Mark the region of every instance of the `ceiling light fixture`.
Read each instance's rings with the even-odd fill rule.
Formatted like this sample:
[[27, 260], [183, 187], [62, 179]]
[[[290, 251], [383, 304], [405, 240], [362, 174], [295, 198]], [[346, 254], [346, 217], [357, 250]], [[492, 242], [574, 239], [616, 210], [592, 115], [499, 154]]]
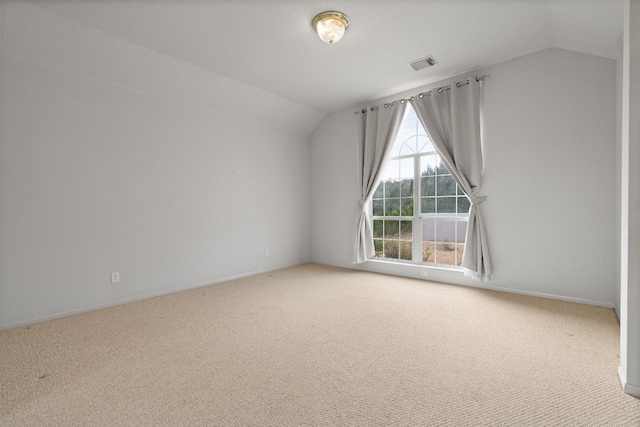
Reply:
[[349, 25], [349, 19], [345, 14], [335, 11], [326, 11], [315, 16], [312, 21], [312, 27], [318, 34], [321, 40], [329, 44], [332, 44], [340, 41]]

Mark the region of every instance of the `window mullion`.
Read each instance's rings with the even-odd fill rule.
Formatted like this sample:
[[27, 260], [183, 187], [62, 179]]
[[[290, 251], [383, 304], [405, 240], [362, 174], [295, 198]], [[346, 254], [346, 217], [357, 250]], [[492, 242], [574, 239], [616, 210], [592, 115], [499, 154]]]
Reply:
[[414, 214], [412, 225], [413, 236], [412, 249], [413, 262], [422, 262], [422, 223], [420, 219], [421, 210], [420, 195], [421, 194], [420, 163], [421, 155], [414, 155], [414, 185], [413, 192]]

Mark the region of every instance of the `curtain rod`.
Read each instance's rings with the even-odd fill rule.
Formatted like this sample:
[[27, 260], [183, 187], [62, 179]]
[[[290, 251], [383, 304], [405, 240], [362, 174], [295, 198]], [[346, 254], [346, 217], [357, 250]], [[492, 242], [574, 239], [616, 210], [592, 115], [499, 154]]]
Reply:
[[[434, 90], [440, 93], [446, 90], [450, 90], [452, 85], [447, 85], [418, 94], [417, 96], [421, 98], [425, 96], [430, 96]], [[413, 96], [408, 99], [402, 99], [388, 103], [382, 104], [386, 108], [391, 105], [395, 105], [397, 102], [404, 103], [408, 101], [413, 101], [414, 97]], [[486, 78], [490, 77], [490, 74], [486, 74], [484, 75], [475, 77], [475, 81], [483, 83]], [[469, 79], [462, 81], [454, 83], [458, 88], [462, 86], [470, 83]], [[360, 111], [356, 111], [352, 114], [366, 113], [366, 107]], [[370, 107], [372, 111], [379, 107]]]

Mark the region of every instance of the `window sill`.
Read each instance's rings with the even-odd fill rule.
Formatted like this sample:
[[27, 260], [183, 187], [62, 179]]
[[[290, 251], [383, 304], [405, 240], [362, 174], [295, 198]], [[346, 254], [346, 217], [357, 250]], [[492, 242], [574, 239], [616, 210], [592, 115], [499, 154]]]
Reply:
[[356, 269], [373, 273], [384, 274], [417, 279], [441, 283], [477, 287], [479, 286], [477, 282], [466, 276], [464, 270], [460, 267], [433, 266], [409, 263], [394, 260], [390, 261], [386, 261], [378, 259], [369, 259], [366, 263], [354, 265]]
[[389, 261], [381, 259], [372, 258], [372, 259], [367, 260], [367, 263], [379, 264], [382, 266], [387, 265], [396, 266], [400, 266], [404, 268], [413, 269], [417, 269], [421, 271], [427, 270], [428, 271], [447, 272], [464, 274], [462, 268], [458, 267], [447, 267], [439, 265], [432, 265], [407, 263], [396, 261]]

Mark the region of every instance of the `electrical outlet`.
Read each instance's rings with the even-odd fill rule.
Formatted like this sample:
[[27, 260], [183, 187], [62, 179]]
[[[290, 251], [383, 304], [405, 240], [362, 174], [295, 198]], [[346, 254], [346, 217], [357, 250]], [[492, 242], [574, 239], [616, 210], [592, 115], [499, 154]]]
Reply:
[[265, 257], [269, 257], [270, 256], [270, 252], [269, 249], [265, 249], [264, 251], [264, 255]]
[[119, 272], [112, 272], [111, 275], [111, 283], [118, 283], [120, 281], [120, 277]]
[[420, 274], [422, 276], [428, 276], [428, 271], [421, 271]]

